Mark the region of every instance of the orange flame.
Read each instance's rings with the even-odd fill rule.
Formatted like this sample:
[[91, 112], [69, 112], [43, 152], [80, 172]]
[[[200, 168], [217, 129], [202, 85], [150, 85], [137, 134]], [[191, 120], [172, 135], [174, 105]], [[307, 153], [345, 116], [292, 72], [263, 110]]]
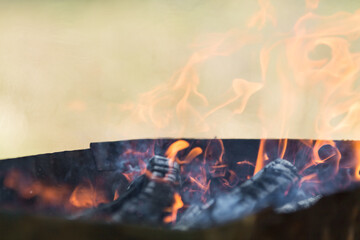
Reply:
[[172, 207], [171, 208], [171, 215], [165, 217], [164, 220], [165, 223], [175, 223], [177, 217], [177, 213], [179, 209], [181, 209], [184, 205], [181, 198], [180, 194], [176, 193], [174, 195], [174, 203]]
[[250, 165], [254, 167], [255, 167], [255, 164], [250, 162], [246, 160], [242, 161], [237, 162], [238, 165], [245, 165], [243, 164], [247, 165]]
[[354, 141], [354, 145], [353, 148], [354, 146], [355, 156], [355, 171], [354, 176], [356, 181], [360, 181], [360, 141], [356, 141], [355, 143]]
[[[360, 126], [358, 119], [360, 115], [360, 94], [358, 81], [360, 57], [357, 47], [360, 34], [360, 10], [353, 13], [340, 12], [327, 16], [317, 15], [315, 9], [319, 7], [319, 0], [306, 0], [302, 2], [308, 10], [287, 24], [279, 24], [282, 9], [275, 9], [270, 0], [258, 0], [259, 10], [248, 19], [247, 25], [240, 29], [231, 29], [222, 33], [209, 34], [192, 44], [195, 49], [183, 66], [170, 80], [141, 95], [137, 102], [129, 105], [129, 110], [134, 118], [144, 124], [137, 124], [136, 127], [143, 125], [154, 130], [154, 135], [182, 137], [185, 135], [214, 137], [220, 135], [225, 138], [248, 137], [263, 137], [261, 129], [265, 130], [270, 138], [295, 138], [342, 139], [355, 136], [354, 132], [359, 132]], [[234, 55], [240, 55], [238, 72], [230, 75], [220, 67], [218, 72], [224, 72], [221, 83], [210, 84], [216, 90], [224, 81], [228, 86], [219, 94], [206, 94], [201, 87], [212, 80], [201, 71], [202, 67], [218, 59], [231, 60]], [[256, 112], [262, 112], [261, 116], [256, 116]], [[251, 60], [251, 65], [246, 64]]]
[[185, 158], [182, 160], [180, 160], [177, 156], [178, 152], [185, 149], [189, 147], [189, 143], [187, 141], [183, 140], [178, 140], [170, 145], [165, 154], [166, 157], [173, 161], [175, 161], [180, 164], [187, 164], [191, 162], [191, 161], [202, 153], [202, 149], [199, 147], [192, 148]]
[[113, 201], [117, 200], [120, 196], [117, 190], [116, 190], [114, 194], [114, 196]]
[[287, 146], [287, 144], [288, 140], [286, 139], [280, 139], [279, 142], [278, 152], [279, 158], [284, 158], [285, 153]]
[[[341, 158], [341, 154], [336, 145], [334, 141], [328, 140], [317, 140], [314, 145], [312, 149], [312, 157], [310, 162], [305, 166], [303, 170], [304, 170], [314, 165], [320, 164], [324, 163], [331, 158], [335, 157], [336, 158], [332, 160], [337, 164], [335, 164], [334, 169], [335, 173], [337, 173], [339, 169], [339, 163]], [[325, 145], [329, 145], [333, 147], [334, 147], [335, 153], [332, 155], [328, 156], [324, 159], [320, 159], [322, 158], [319, 155], [319, 149]]]
[[254, 174], [254, 175], [261, 170], [264, 166], [265, 155], [264, 148], [266, 139], [265, 141], [265, 139], [261, 139], [260, 142], [258, 153], [258, 154], [255, 167]]
[[77, 186], [72, 193], [70, 197], [69, 202], [74, 206], [80, 208], [88, 208], [97, 206], [101, 203], [105, 203], [108, 202], [108, 201], [103, 193], [95, 190], [93, 186], [90, 181], [85, 181], [85, 182]]
[[189, 143], [186, 141], [182, 140], [178, 140], [170, 145], [165, 154], [166, 157], [173, 161], [174, 161], [176, 156], [178, 152], [189, 147]]
[[202, 149], [200, 147], [196, 147], [192, 149], [191, 150], [185, 158], [184, 160], [181, 160], [177, 158], [176, 161], [180, 164], [187, 164], [189, 163], [198, 156], [202, 153]]

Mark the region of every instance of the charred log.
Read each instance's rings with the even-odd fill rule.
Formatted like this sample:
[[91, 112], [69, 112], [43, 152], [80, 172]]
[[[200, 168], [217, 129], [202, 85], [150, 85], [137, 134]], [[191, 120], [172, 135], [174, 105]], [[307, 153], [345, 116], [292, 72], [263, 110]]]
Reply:
[[146, 174], [143, 175], [135, 179], [129, 186], [126, 192], [118, 199], [110, 203], [102, 205], [95, 209], [90, 210], [80, 216], [83, 218], [109, 218], [110, 215], [110, 221], [152, 225], [162, 223], [164, 216], [164, 209], [172, 206], [174, 193], [175, 193], [179, 184], [179, 165], [164, 157], [159, 156], [155, 156], [149, 160]]
[[176, 229], [185, 230], [191, 228], [202, 228], [224, 223], [244, 217], [250, 214], [271, 206], [278, 207], [289, 201], [292, 197], [290, 191], [291, 187], [296, 185], [300, 178], [295, 167], [288, 161], [281, 159], [277, 159], [269, 164], [252, 178], [228, 194], [216, 198], [210, 201], [205, 205], [201, 206], [195, 205], [190, 207], [183, 215], [175, 227]]
[[306, 209], [312, 206], [320, 200], [322, 196], [321, 195], [317, 195], [306, 199], [302, 199], [302, 200], [288, 203], [281, 207], [276, 209], [276, 212], [279, 213], [289, 213], [297, 211], [304, 209]]
[[136, 223], [157, 224], [161, 223], [164, 216], [164, 209], [170, 207], [173, 203], [173, 198], [179, 179], [179, 165], [175, 162], [170, 162], [167, 158], [156, 156], [149, 161], [147, 181], [137, 195], [124, 203], [121, 209], [113, 215], [113, 220], [116, 221], [131, 223]]

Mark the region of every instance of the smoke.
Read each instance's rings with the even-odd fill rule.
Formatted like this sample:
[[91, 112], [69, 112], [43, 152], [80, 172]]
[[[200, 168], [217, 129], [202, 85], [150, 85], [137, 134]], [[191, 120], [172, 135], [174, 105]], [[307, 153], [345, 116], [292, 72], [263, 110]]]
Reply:
[[[199, 44], [216, 38], [211, 37], [227, 33], [232, 28], [240, 32], [249, 26], [249, 21], [261, 8], [256, 1], [183, 1], [179, 2], [159, 1], [106, 1], [66, 1], [56, 2], [39, 0], [28, 2], [3, 2], [0, 11], [0, 124], [0, 158], [3, 158], [88, 147], [88, 142], [151, 137], [196, 137], [245, 138], [276, 137], [319, 138], [315, 124], [320, 105], [319, 94], [323, 89], [319, 86], [295, 99], [281, 94], [282, 85], [276, 72], [275, 62], [270, 62], [268, 79], [272, 84], [253, 94], [240, 114], [233, 115], [241, 104], [235, 102], [206, 116], [206, 122], [197, 121], [193, 114], [188, 117], [184, 128], [174, 121], [167, 127], [155, 127], [149, 119], [139, 119], [133, 111], [139, 102], [139, 96], [171, 81], [171, 77], [183, 67], [194, 52], [199, 50]], [[261, 47], [255, 44], [225, 56], [217, 56], [196, 67], [199, 79], [198, 91], [208, 99], [208, 105], [196, 98], [190, 98], [192, 106], [202, 116], [237, 95], [242, 102], [244, 96], [233, 87], [235, 79], [244, 79], [250, 83], [261, 83], [261, 75], [258, 52]], [[276, 33], [290, 31], [293, 23], [308, 10], [305, 2], [273, 1], [266, 18], [259, 41], [276, 37]], [[359, 139], [360, 127], [356, 118], [360, 109], [355, 102], [347, 114], [337, 114], [332, 123], [336, 125], [340, 122], [342, 127], [337, 129], [330, 137], [338, 139]], [[360, 7], [356, 1], [325, 1], [313, 12], [327, 16], [339, 11], [353, 12]], [[290, 104], [284, 109], [292, 115], [279, 116], [279, 109], [285, 103]], [[166, 111], [160, 111], [156, 117], [163, 120], [169, 116]], [[355, 52], [359, 43], [352, 42], [351, 51]], [[254, 21], [253, 33], [257, 31], [259, 20]], [[318, 58], [329, 53], [315, 52]], [[288, 123], [284, 129], [283, 121]]]

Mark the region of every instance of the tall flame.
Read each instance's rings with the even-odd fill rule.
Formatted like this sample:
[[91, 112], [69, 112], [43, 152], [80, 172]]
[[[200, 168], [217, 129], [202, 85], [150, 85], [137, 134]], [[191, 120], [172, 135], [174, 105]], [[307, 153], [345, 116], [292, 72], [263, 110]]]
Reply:
[[255, 174], [261, 170], [264, 166], [264, 161], [267, 160], [267, 156], [265, 152], [264, 145], [265, 147], [265, 139], [261, 139], [260, 142], [258, 153], [258, 154], [255, 167], [254, 174]]
[[[315, 13], [319, 5], [319, 0], [305, 0], [307, 10], [287, 28], [281, 27], [278, 19], [282, 17], [277, 11], [270, 0], [258, 0], [259, 10], [249, 18], [246, 26], [238, 29], [232, 29], [223, 33], [211, 34], [204, 40], [195, 42], [192, 46], [196, 48], [184, 66], [175, 74], [171, 80], [141, 95], [138, 101], [127, 106], [135, 118], [153, 127], [155, 136], [170, 136], [183, 137], [184, 135], [213, 137], [219, 134], [222, 137], [231, 137], [264, 136], [278, 138], [303, 138], [336, 139], [354, 135], [355, 130], [359, 135], [360, 97], [359, 85], [357, 80], [360, 73], [360, 52], [353, 49], [360, 35], [360, 10], [353, 13], [340, 12], [327, 16], [320, 16]], [[207, 84], [202, 68], [212, 72], [206, 66], [218, 59], [233, 59], [235, 55], [241, 55], [239, 70], [224, 95], [209, 95], [202, 92], [201, 84]], [[249, 78], [241, 65], [250, 60], [259, 70], [259, 75]], [[216, 82], [214, 87], [221, 86], [222, 82]], [[281, 152], [286, 150], [286, 141], [284, 143]], [[226, 85], [230, 82], [224, 79]], [[271, 28], [271, 37], [268, 36]], [[230, 128], [239, 129], [235, 131]]]

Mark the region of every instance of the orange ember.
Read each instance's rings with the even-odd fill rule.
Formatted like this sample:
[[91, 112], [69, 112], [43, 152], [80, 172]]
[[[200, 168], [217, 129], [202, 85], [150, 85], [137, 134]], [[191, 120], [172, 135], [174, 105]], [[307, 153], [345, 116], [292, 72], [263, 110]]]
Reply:
[[104, 203], [108, 202], [103, 192], [96, 191], [92, 184], [91, 185], [90, 181], [85, 181], [85, 182], [77, 186], [72, 193], [70, 197], [69, 202], [74, 206], [78, 208], [86, 208], [95, 207], [99, 205], [100, 203]]
[[47, 185], [39, 181], [35, 180], [28, 176], [26, 176], [17, 170], [13, 169], [5, 176], [4, 182], [4, 186], [10, 189], [16, 190], [19, 195], [23, 198], [28, 199], [36, 197], [38, 201], [42, 204], [54, 206], [62, 206], [66, 200], [70, 192], [69, 188], [65, 186], [53, 186]]

